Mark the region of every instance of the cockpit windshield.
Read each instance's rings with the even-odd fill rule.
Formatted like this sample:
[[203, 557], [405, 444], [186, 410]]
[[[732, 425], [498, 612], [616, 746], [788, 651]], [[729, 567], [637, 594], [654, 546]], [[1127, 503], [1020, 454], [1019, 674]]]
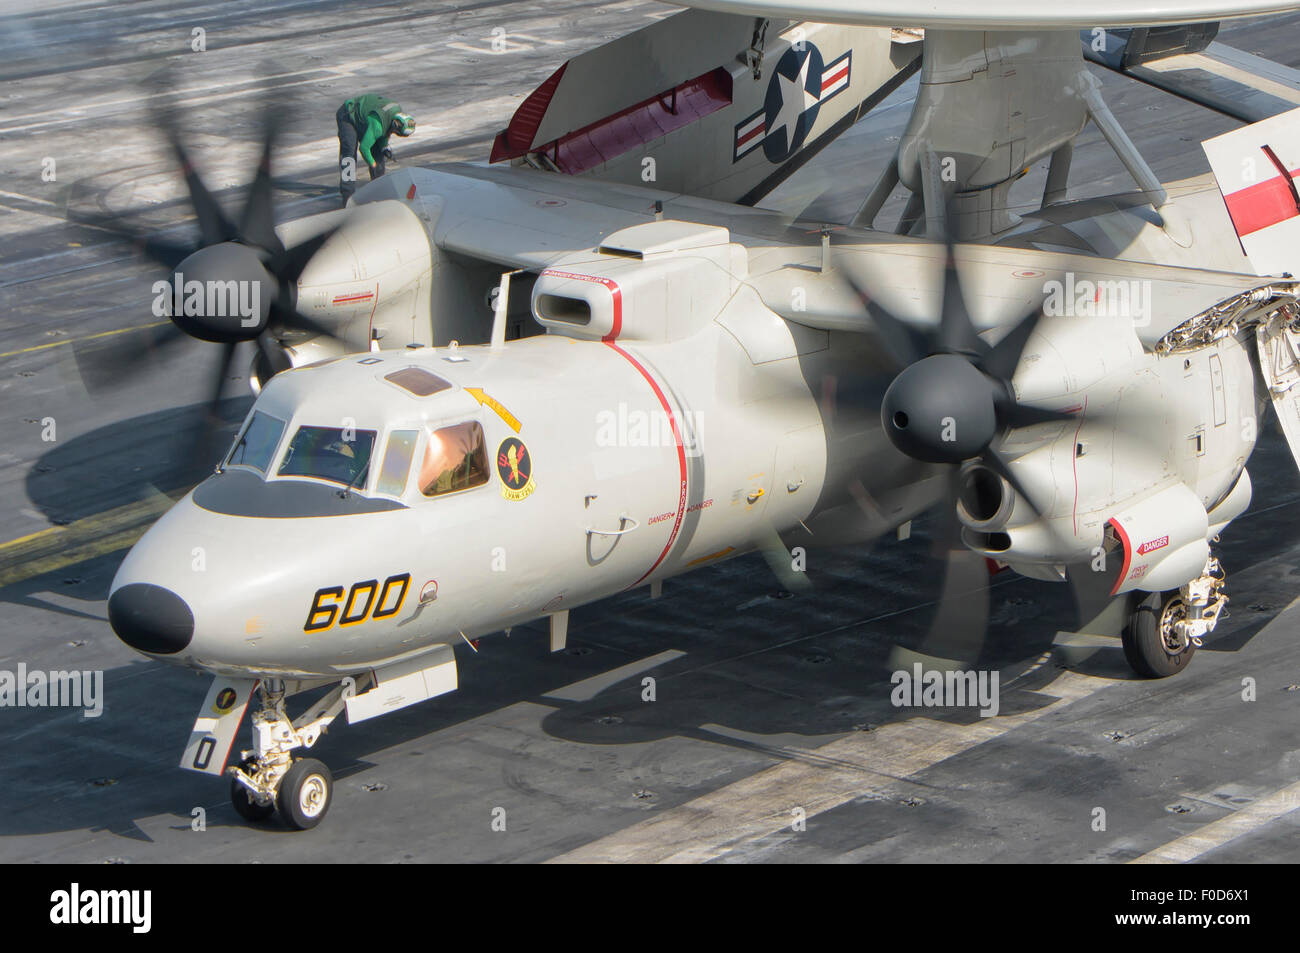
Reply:
[[285, 428], [285, 422], [262, 412], [255, 411], [246, 427], [236, 442], [227, 459], [227, 465], [251, 467], [265, 474], [270, 464]]
[[377, 434], [374, 430], [304, 426], [297, 429], [277, 470], [277, 476], [298, 476], [330, 481], [362, 489], [368, 480], [370, 462]]

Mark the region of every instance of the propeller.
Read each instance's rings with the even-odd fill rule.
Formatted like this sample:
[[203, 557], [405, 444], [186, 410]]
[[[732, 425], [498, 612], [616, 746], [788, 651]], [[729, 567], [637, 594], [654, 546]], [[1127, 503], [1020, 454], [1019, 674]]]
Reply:
[[288, 331], [338, 339], [331, 330], [297, 310], [297, 281], [316, 252], [339, 226], [286, 249], [275, 232], [271, 165], [282, 111], [264, 102], [260, 162], [238, 221], [231, 220], [202, 181], [182, 141], [175, 115], [168, 109], [161, 110], [160, 128], [180, 166], [199, 228], [199, 244], [185, 245], [132, 229], [114, 217], [98, 213], [68, 212], [73, 222], [111, 233], [131, 243], [145, 257], [169, 270], [171, 287], [165, 309], [171, 324], [149, 329], [147, 348], [129, 348], [124, 342], [88, 353], [92, 380], [125, 380], [138, 374], [141, 362], [157, 356], [187, 337], [220, 345], [222, 354], [206, 400], [205, 422], [188, 457], [210, 457], [219, 422], [216, 411], [240, 342], [255, 342], [264, 363], [272, 370], [282, 370], [288, 365], [275, 337]]
[[923, 329], [890, 313], [851, 273], [845, 275], [871, 317], [897, 371], [881, 402], [881, 425], [892, 444], [911, 459], [943, 467], [946, 486], [941, 505], [941, 523], [934, 537], [934, 554], [945, 562], [941, 599], [921, 652], [928, 657], [964, 663], [974, 660], [982, 648], [989, 612], [989, 568], [985, 557], [964, 545], [958, 505], [977, 508], [981, 478], [992, 484], [992, 478], [970, 469], [975, 463], [1005, 481], [1037, 517], [1045, 512], [1015, 473], [1008, 458], [995, 447], [1000, 437], [1017, 428], [1076, 419], [1074, 413], [1017, 402], [1011, 380], [1026, 346], [1044, 315], [1041, 300], [1018, 318], [1008, 333], [992, 346], [978, 335], [959, 281], [950, 228], [945, 228], [945, 264], [938, 326]]

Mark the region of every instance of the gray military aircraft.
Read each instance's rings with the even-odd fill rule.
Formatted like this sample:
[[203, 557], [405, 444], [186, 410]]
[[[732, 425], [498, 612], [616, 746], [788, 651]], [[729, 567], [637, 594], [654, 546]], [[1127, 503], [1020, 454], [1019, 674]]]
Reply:
[[[773, 156], [726, 187], [746, 189], [818, 132], [818, 99], [838, 81], [805, 23], [766, 26], [751, 19], [789, 11], [875, 30], [897, 23], [922, 27], [921, 84], [908, 134], [858, 216], [867, 225], [899, 183], [914, 195], [896, 235], [856, 226], [830, 234], [751, 206], [623, 182], [579, 161], [581, 110], [544, 134], [545, 102], [531, 112], [537, 125], [498, 140], [498, 164], [401, 169], [357, 191], [355, 208], [279, 227], [230, 229], [200, 184], [190, 183], [209, 244], [177, 260], [189, 280], [256, 282], [262, 307], [254, 320], [173, 308], [177, 327], [227, 344], [277, 333], [329, 332], [310, 362], [261, 379], [257, 400], [217, 471], [172, 508], [132, 549], [114, 579], [107, 608], [116, 634], [143, 654], [214, 674], [181, 766], [230, 778], [240, 815], [312, 828], [328, 811], [332, 781], [325, 764], [293, 753], [313, 746], [339, 713], [358, 722], [455, 689], [454, 645], [548, 617], [552, 650], [563, 647], [572, 608], [747, 552], [879, 537], [939, 504], [948, 584], [933, 636], [940, 654], [963, 657], [987, 620], [987, 591], [968, 583], [988, 562], [1125, 601], [1124, 652], [1140, 675], [1167, 676], [1183, 669], [1224, 610], [1224, 575], [1209, 545], [1250, 503], [1249, 457], [1268, 403], [1297, 449], [1297, 283], [1277, 272], [1300, 206], [1294, 201], [1300, 115], [1285, 114], [1205, 144], [1220, 185], [1178, 193], [1162, 189], [1098, 96], [1078, 39], [1081, 25], [1178, 23], [1293, 7], [1274, 3], [1161, 4], [1133, 18], [1112, 2], [1091, 2], [1057, 14], [1007, 0], [972, 14], [964, 4], [936, 1], [924, 15], [886, 3], [713, 2], [704, 4], [740, 14], [751, 46], [726, 52], [732, 83], [765, 89], [763, 120], [734, 115], [725, 161], [750, 161], [753, 128], [773, 141]], [[1133, 197], [1064, 204], [1069, 143], [1088, 119], [1099, 125], [1142, 189]], [[1042, 211], [1016, 220], [1005, 211], [1007, 188], [1029, 163], [1053, 159]], [[494, 304], [484, 343], [433, 342], [421, 329], [463, 327], [483, 299]], [[323, 313], [367, 287], [370, 313], [324, 326]], [[346, 235], [356, 227], [390, 239], [363, 268]], [[388, 275], [403, 301], [378, 336], [373, 319]], [[227, 765], [246, 708], [257, 698], [252, 747]], [[329, 690], [292, 719], [287, 698], [326, 686]], [[542, 332], [507, 340], [521, 313]], [[1240, 181], [1256, 152], [1267, 159], [1254, 181]], [[1099, 233], [1124, 254], [1100, 254]], [[652, 140], [690, 133], [689, 121]]]

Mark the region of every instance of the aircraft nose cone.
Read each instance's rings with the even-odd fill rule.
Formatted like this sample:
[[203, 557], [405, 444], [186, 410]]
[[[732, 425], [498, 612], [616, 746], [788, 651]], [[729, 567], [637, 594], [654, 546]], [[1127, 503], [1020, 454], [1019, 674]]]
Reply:
[[175, 593], [163, 587], [142, 583], [132, 583], [117, 589], [108, 600], [108, 615], [111, 626], [119, 638], [129, 646], [143, 652], [160, 655], [175, 654], [185, 649], [190, 643], [194, 630], [194, 618], [190, 607]]

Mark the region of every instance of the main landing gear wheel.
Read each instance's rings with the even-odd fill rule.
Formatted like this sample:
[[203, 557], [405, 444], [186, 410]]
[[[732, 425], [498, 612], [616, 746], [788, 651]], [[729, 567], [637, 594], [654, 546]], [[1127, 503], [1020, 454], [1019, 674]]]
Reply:
[[1140, 602], [1131, 614], [1122, 634], [1122, 644], [1127, 661], [1137, 674], [1150, 678], [1164, 678], [1185, 670], [1196, 650], [1195, 642], [1177, 631], [1176, 624], [1187, 617], [1187, 608], [1178, 591], [1152, 594]]
[[[273, 800], [269, 800], [264, 803], [258, 802], [247, 787], [237, 779], [231, 781], [231, 799], [236, 812], [244, 819], [251, 822], [262, 822], [269, 818], [275, 811], [275, 804]], [[255, 764], [255, 759], [250, 758], [244, 761], [243, 767], [246, 772], [251, 773]]]
[[298, 830], [306, 830], [314, 827], [321, 822], [328, 810], [332, 794], [332, 774], [325, 764], [315, 759], [305, 758], [294, 761], [280, 782], [276, 802], [282, 820], [289, 826]]

